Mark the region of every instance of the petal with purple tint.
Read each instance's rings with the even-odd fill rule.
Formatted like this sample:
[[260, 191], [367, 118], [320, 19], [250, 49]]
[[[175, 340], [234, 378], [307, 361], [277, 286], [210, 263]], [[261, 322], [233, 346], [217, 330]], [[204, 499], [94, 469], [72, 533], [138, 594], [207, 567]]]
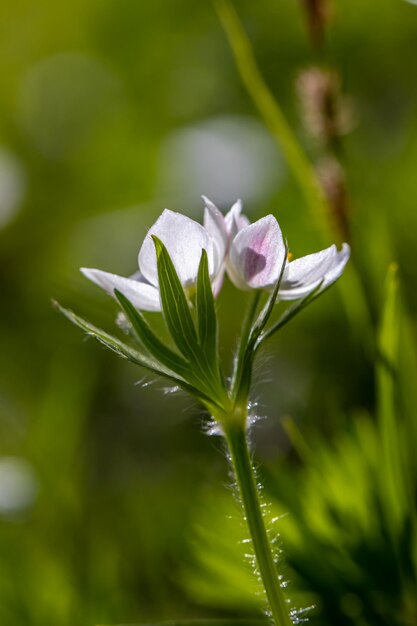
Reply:
[[285, 259], [286, 250], [281, 231], [277, 221], [273, 216], [269, 215], [240, 230], [232, 242], [227, 266], [229, 275], [232, 281], [238, 288], [245, 289], [254, 288], [258, 289], [262, 288], [266, 289], [272, 286], [278, 279], [282, 265]]

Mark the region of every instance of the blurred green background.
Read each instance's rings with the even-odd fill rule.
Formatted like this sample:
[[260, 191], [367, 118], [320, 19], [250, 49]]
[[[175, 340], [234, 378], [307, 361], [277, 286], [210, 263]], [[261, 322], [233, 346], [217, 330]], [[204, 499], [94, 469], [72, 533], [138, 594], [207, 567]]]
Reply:
[[[271, 212], [277, 217], [296, 257], [337, 241], [337, 231], [323, 231], [310, 212], [288, 166], [241, 83], [228, 43], [211, 2], [184, 1], [74, 0], [70, 3], [17, 0], [0, 5], [0, 624], [45, 626], [162, 621], [171, 618], [258, 615], [263, 602], [245, 556], [244, 538], [220, 440], [202, 434], [206, 416], [184, 396], [167, 395], [138, 370], [84, 338], [50, 307], [52, 296], [104, 328], [113, 328], [117, 306], [79, 274], [79, 266], [91, 266], [126, 275], [136, 270], [136, 254], [147, 229], [165, 206], [202, 219], [202, 192], [224, 209], [240, 196], [251, 220]], [[304, 148], [316, 166], [330, 152], [343, 172], [344, 210], [354, 257], [347, 277], [357, 276], [368, 317], [352, 320], [345, 302], [356, 303], [358, 291], [336, 286], [276, 337], [256, 373], [260, 420], [252, 432], [266, 500], [271, 501], [271, 532], [279, 534], [287, 559], [288, 591], [296, 607], [316, 607], [307, 612], [313, 625], [411, 625], [417, 623], [416, 428], [415, 327], [417, 264], [417, 7], [402, 0], [339, 0], [331, 6], [324, 45], [314, 48], [309, 37], [308, 2], [288, 0], [239, 1], [235, 5], [249, 35], [262, 72]], [[310, 136], [296, 84], [301, 73], [314, 65], [340, 73], [340, 90], [348, 96], [349, 119], [335, 146], [324, 145]], [[230, 363], [246, 297], [226, 284], [219, 300], [223, 358]], [[400, 297], [392, 274], [387, 297], [384, 283], [390, 261], [399, 262]]]

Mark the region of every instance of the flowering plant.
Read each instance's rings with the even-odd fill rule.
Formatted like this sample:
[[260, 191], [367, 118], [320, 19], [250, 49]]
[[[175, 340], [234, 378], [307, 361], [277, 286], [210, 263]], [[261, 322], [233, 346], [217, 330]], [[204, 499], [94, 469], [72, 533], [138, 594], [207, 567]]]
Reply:
[[[256, 482], [250, 458], [247, 435], [249, 426], [248, 409], [254, 360], [259, 350], [270, 337], [300, 311], [325, 291], [342, 274], [351, 250], [345, 243], [339, 252], [334, 245], [322, 251], [291, 261], [278, 222], [271, 214], [251, 224], [242, 211], [241, 201], [237, 201], [225, 217], [211, 201], [204, 197], [204, 226], [181, 214], [165, 210], [149, 231], [140, 249], [138, 259], [139, 271], [129, 278], [94, 269], [83, 268], [82, 272], [116, 299], [125, 318], [134, 345], [109, 334], [58, 305], [59, 309], [75, 324], [119, 355], [182, 388], [200, 401], [216, 422], [228, 445], [260, 575], [264, 585], [271, 615], [276, 625], [290, 625], [296, 612], [288, 608], [280, 585], [259, 502]], [[215, 303], [226, 273], [237, 289], [254, 290], [253, 299], [243, 324], [231, 377], [224, 377], [218, 349], [218, 324]], [[170, 348], [159, 338], [141, 311], [162, 312], [174, 346]], [[277, 302], [295, 300], [276, 321], [269, 323]]]

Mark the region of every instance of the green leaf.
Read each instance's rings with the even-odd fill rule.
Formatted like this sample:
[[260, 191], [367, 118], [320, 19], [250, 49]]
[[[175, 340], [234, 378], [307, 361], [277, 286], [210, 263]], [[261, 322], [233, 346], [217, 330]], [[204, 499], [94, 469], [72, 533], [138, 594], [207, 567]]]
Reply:
[[205, 354], [200, 345], [188, 302], [180, 280], [168, 252], [164, 245], [157, 237], [153, 235], [157, 258], [159, 285], [161, 301], [166, 323], [173, 339], [179, 349], [191, 363], [194, 381], [198, 381], [198, 385], [210, 399], [210, 404], [223, 408], [223, 404], [227, 399], [224, 392], [224, 388], [218, 372], [215, 368], [209, 367]]
[[291, 320], [296, 315], [318, 297], [324, 293], [329, 287], [325, 289], [321, 289], [322, 285], [322, 281], [316, 288], [301, 300], [295, 303], [287, 309], [275, 324], [270, 328], [260, 335], [255, 344], [255, 351], [268, 339]]
[[209, 273], [207, 254], [203, 248], [199, 267], [197, 285], [197, 309], [198, 321], [199, 341], [202, 351], [213, 370], [217, 370], [217, 320], [214, 300]]
[[210, 397], [186, 381], [168, 368], [159, 363], [149, 356], [139, 352], [119, 339], [96, 327], [70, 310], [66, 309], [54, 300], [53, 302], [54, 307], [65, 316], [74, 324], [112, 351], [121, 357], [126, 359], [168, 380], [186, 391], [198, 399], [206, 404], [215, 404]]
[[248, 347], [254, 320], [259, 304], [260, 299], [262, 294], [260, 290], [255, 290], [251, 303], [244, 320], [237, 353], [235, 357], [234, 368], [232, 380], [232, 391], [234, 400], [237, 401], [239, 395], [246, 403], [245, 393], [247, 395], [249, 391], [252, 374], [252, 368], [250, 360], [248, 360]]
[[161, 363], [181, 376], [185, 378], [190, 374], [190, 368], [188, 363], [179, 355], [174, 352], [159, 339], [154, 333], [144, 317], [120, 291], [115, 290], [115, 295], [123, 311], [127, 317], [139, 339], [145, 348]]
[[189, 306], [180, 280], [167, 250], [162, 242], [154, 235], [152, 237], [155, 245], [157, 260], [159, 284], [162, 307], [167, 325], [172, 337], [180, 351], [189, 359], [194, 361], [198, 360], [199, 353], [197, 336]]
[[286, 242], [285, 247], [285, 254], [278, 279], [264, 307], [260, 313], [254, 325], [250, 335], [249, 344], [254, 345], [259, 336], [263, 330], [269, 319], [277, 300], [278, 293], [280, 288], [288, 258], [288, 246]]

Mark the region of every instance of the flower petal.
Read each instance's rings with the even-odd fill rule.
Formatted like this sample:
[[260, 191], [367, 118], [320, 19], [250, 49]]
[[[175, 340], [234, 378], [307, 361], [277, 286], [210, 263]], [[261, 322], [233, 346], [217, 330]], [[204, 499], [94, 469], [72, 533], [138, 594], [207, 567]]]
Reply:
[[239, 198], [231, 208], [224, 218], [229, 236], [233, 239], [237, 233], [250, 223], [249, 219], [244, 215], [242, 215], [242, 202]]
[[218, 256], [220, 264], [222, 263], [228, 247], [228, 242], [229, 238], [224, 216], [222, 214], [215, 204], [210, 201], [206, 196], [201, 196], [205, 204], [204, 217], [204, 226], [212, 238], [217, 248]]
[[328, 248], [318, 252], [302, 257], [291, 262], [287, 265], [285, 273], [278, 296], [280, 300], [293, 300], [302, 298], [312, 291], [323, 281], [321, 290], [327, 287], [338, 279], [342, 273], [350, 256], [350, 246], [345, 242], [339, 252], [335, 244]]
[[220, 292], [223, 285], [225, 273], [225, 269], [223, 268], [212, 282], [212, 290], [214, 298], [217, 298]]
[[232, 242], [227, 267], [229, 276], [234, 284], [240, 289], [257, 288], [269, 288], [277, 281], [285, 258], [286, 251], [281, 231], [277, 221], [273, 216], [269, 215], [240, 230]]
[[135, 275], [135, 278], [128, 278], [120, 276], [97, 269], [87, 268], [81, 268], [81, 272], [89, 279], [114, 297], [114, 290], [116, 289], [123, 293], [137, 309], [148, 311], [161, 311], [161, 307], [158, 289], [143, 280], [143, 277]]
[[186, 286], [196, 283], [202, 248], [206, 249], [210, 275], [215, 276], [219, 270], [220, 266], [213, 241], [206, 229], [195, 221], [181, 214], [166, 209], [150, 229], [143, 243], [139, 253], [139, 268], [146, 279], [153, 285], [158, 286], [158, 277], [155, 247], [151, 235], [156, 235], [164, 244], [173, 262], [182, 284]]

